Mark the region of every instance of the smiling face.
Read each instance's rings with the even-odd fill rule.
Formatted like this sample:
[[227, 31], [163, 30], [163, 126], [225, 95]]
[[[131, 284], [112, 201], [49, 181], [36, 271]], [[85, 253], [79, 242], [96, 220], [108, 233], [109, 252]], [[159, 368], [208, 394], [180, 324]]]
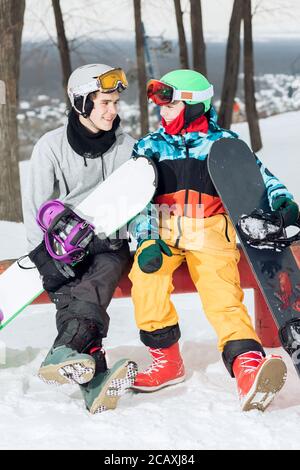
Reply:
[[[87, 119], [80, 116], [80, 120], [87, 128], [93, 132], [104, 131], [108, 131], [112, 129], [113, 123], [118, 113], [118, 109], [120, 96], [118, 91], [115, 91], [111, 93], [106, 93], [98, 92], [94, 94], [91, 98], [94, 104], [93, 110], [90, 115], [90, 119]], [[92, 126], [92, 122], [93, 123], [95, 127]]]
[[160, 111], [161, 117], [165, 119], [166, 123], [168, 124], [174, 120], [181, 112], [184, 109], [185, 105], [183, 101], [174, 101], [174, 102], [167, 105], [164, 105], [160, 107]]

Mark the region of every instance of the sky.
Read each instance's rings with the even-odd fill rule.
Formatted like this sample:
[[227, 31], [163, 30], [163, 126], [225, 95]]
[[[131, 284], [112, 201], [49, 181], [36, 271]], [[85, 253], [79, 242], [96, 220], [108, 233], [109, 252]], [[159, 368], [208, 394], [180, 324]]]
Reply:
[[[69, 39], [89, 37], [102, 37], [113, 40], [128, 39], [134, 39], [134, 25], [133, 0], [74, 0], [70, 2], [66, 0], [60, 0], [65, 19], [67, 35]], [[253, 15], [253, 34], [255, 39], [263, 39], [269, 37], [287, 37], [300, 36], [300, 0], [252, 0]], [[166, 39], [176, 39], [177, 37], [173, 0], [142, 0], [142, 13], [147, 35], [154, 36], [162, 36]], [[25, 40], [45, 39], [51, 37], [55, 39], [55, 28], [53, 14], [50, 0], [26, 0], [25, 22], [23, 36]], [[202, 7], [205, 40], [221, 40], [227, 37], [233, 0], [202, 0]], [[181, 0], [187, 37], [190, 37], [189, 6], [189, 0]]]

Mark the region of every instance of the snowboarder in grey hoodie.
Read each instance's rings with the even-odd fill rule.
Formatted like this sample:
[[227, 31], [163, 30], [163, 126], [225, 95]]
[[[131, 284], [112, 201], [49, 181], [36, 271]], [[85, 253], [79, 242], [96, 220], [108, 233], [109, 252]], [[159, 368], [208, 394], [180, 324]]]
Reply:
[[42, 232], [36, 222], [39, 206], [55, 197], [72, 209], [88, 196], [98, 184], [131, 157], [135, 140], [121, 129], [118, 108], [120, 94], [128, 85], [124, 70], [102, 64], [89, 64], [77, 69], [71, 74], [68, 84], [68, 94], [72, 105], [67, 124], [42, 136], [35, 146], [31, 157], [27, 188], [23, 202], [24, 218], [31, 258], [43, 278], [43, 285], [57, 309], [56, 320], [58, 334], [53, 345], [39, 370], [39, 375], [45, 382], [58, 384], [73, 383], [79, 384], [89, 411], [95, 413], [115, 408], [119, 397], [132, 385], [136, 372], [136, 363], [127, 359], [121, 359], [108, 370], [102, 341], [107, 335], [109, 323], [107, 309], [120, 278], [130, 259], [128, 240], [99, 239], [96, 235], [89, 246], [89, 256], [75, 266], [59, 266], [46, 250]]

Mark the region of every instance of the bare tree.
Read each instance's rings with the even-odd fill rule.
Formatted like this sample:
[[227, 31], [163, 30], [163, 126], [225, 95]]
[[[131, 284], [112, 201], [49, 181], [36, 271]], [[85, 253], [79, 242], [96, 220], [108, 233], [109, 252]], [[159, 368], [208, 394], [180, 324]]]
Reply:
[[218, 121], [220, 126], [224, 128], [230, 128], [232, 121], [233, 106], [237, 88], [240, 57], [240, 35], [241, 23], [243, 15], [243, 0], [234, 0], [233, 8], [230, 23], [227, 45], [225, 69], [221, 99], [221, 104], [219, 112], [219, 117]]
[[206, 76], [207, 75], [206, 58], [205, 48], [206, 49], [204, 38], [202, 19], [202, 15], [201, 0], [190, 0], [191, 12], [191, 29], [192, 37], [193, 59], [193, 65], [194, 69]]
[[138, 76], [139, 92], [139, 96], [141, 131], [142, 135], [146, 134], [149, 130], [148, 109], [148, 103], [146, 93], [146, 83], [147, 81], [145, 59], [144, 40], [141, 11], [141, 0], [134, 0], [135, 27], [136, 35], [136, 50], [137, 58]]
[[176, 19], [178, 34], [179, 43], [180, 57], [180, 64], [182, 69], [188, 69], [189, 65], [188, 64], [188, 51], [185, 32], [184, 28], [183, 19], [183, 13], [181, 7], [181, 1], [179, 0], [174, 0], [174, 5], [175, 9]]
[[252, 36], [252, 23], [251, 0], [244, 0], [243, 16], [244, 20], [244, 78], [245, 100], [245, 104], [247, 119], [248, 123], [252, 149], [256, 152], [262, 148], [262, 143], [259, 125], [258, 113], [257, 113], [255, 96], [254, 73], [253, 39]]
[[63, 86], [65, 94], [65, 98], [67, 105], [69, 101], [67, 93], [67, 86], [68, 80], [72, 70], [71, 65], [70, 53], [68, 41], [66, 35], [63, 16], [60, 3], [60, 0], [52, 0], [52, 2], [55, 18], [57, 32], [58, 46], [60, 57], [62, 70], [63, 80]]
[[20, 185], [18, 159], [18, 135], [17, 118], [18, 96], [18, 88], [20, 65], [21, 41], [23, 26], [25, 6], [25, 0], [0, 0], [0, 77], [5, 94], [0, 101], [0, 220], [21, 221], [22, 217]]

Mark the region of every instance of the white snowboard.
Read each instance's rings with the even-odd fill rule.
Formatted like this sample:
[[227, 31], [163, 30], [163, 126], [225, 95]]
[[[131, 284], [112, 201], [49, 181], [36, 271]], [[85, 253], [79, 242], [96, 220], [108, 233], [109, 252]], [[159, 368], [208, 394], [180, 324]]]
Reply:
[[[96, 233], [104, 233], [107, 237], [120, 229], [136, 215], [143, 210], [153, 197], [156, 188], [157, 178], [155, 166], [147, 157], [140, 157], [136, 159], [132, 158], [116, 170], [83, 201], [74, 209], [80, 216], [94, 224]], [[44, 291], [38, 269], [21, 269], [16, 261], [0, 277], [0, 309], [3, 319], [0, 325], [0, 330], [13, 320], [28, 305]], [[21, 263], [23, 267], [32, 267], [32, 262], [26, 257]]]

